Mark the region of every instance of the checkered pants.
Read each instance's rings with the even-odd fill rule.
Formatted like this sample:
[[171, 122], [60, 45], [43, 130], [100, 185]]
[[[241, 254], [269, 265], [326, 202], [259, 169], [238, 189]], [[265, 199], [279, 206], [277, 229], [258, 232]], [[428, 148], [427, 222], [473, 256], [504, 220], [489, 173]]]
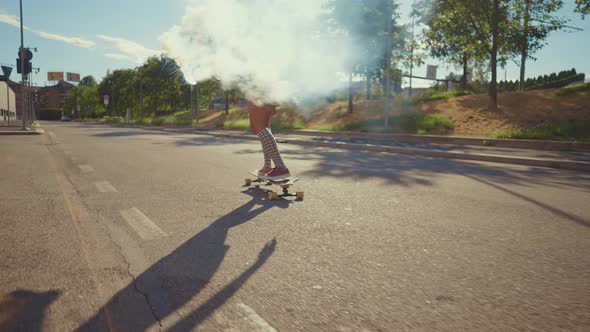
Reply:
[[263, 151], [265, 164], [263, 165], [270, 167], [270, 159], [274, 162], [276, 168], [286, 168], [279, 151], [277, 146], [276, 141], [269, 128], [265, 128], [257, 134], [262, 144]]

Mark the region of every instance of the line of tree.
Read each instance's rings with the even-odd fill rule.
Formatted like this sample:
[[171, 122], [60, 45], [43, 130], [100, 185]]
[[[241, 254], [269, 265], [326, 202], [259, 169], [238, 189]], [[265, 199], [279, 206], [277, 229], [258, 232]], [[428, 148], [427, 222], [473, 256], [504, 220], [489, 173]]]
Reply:
[[[468, 68], [475, 63], [488, 63], [491, 74], [491, 81], [489, 85], [490, 109], [497, 109], [497, 68], [505, 66], [509, 60], [515, 61], [520, 67], [519, 90], [525, 90], [526, 65], [528, 60], [535, 60], [535, 54], [547, 44], [546, 39], [552, 31], [568, 29], [567, 20], [556, 13], [563, 7], [563, 1], [558, 0], [420, 0], [413, 10], [420, 16], [419, 23], [424, 27], [423, 40], [432, 57], [463, 66], [463, 88], [467, 89]], [[588, 13], [590, 0], [576, 0], [576, 10], [584, 16]]]
[[[552, 73], [549, 75], [541, 75], [536, 78], [528, 78], [525, 82], [524, 87], [526, 90], [543, 89], [560, 88], [576, 82], [585, 81], [585, 73], [577, 73], [575, 69], [558, 72], [560, 73]], [[519, 80], [514, 81], [500, 81], [498, 84], [500, 92], [516, 91], [520, 90], [521, 86]]]
[[[362, 58], [349, 65], [349, 79], [351, 88], [353, 76], [365, 79], [367, 98], [371, 99], [372, 83], [378, 81], [384, 90], [386, 114], [390, 103], [392, 80], [399, 79], [400, 72], [421, 64], [424, 55], [417, 50], [421, 48], [434, 58], [463, 66], [463, 89], [467, 88], [468, 68], [486, 66], [491, 73], [491, 80], [487, 85], [490, 98], [489, 109], [497, 109], [498, 76], [497, 68], [505, 65], [510, 61], [515, 61], [520, 67], [519, 90], [527, 89], [526, 64], [546, 43], [546, 39], [552, 31], [567, 29], [567, 20], [556, 13], [563, 7], [563, 0], [418, 0], [413, 8], [412, 17], [422, 29], [422, 35], [414, 38], [412, 26], [399, 24], [398, 4], [393, 0], [331, 0], [327, 28], [347, 32], [362, 51]], [[133, 109], [134, 117], [140, 115], [143, 109], [145, 117], [164, 114], [183, 109], [209, 108], [216, 96], [224, 96], [226, 106], [231, 95], [240, 95], [240, 91], [232, 90], [224, 91], [220, 82], [213, 78], [199, 83], [196, 89], [187, 84], [174, 60], [163, 56], [149, 58], [141, 67], [113, 71], [98, 84], [90, 82], [81, 83], [66, 100], [66, 109], [75, 109], [74, 105], [80, 105], [80, 116], [123, 115], [127, 108]], [[576, 9], [584, 18], [590, 8], [590, 0], [576, 0]], [[198, 107], [191, 107], [191, 91], [200, 98]], [[110, 95], [109, 108], [105, 110], [101, 100], [104, 95]], [[352, 112], [352, 87], [349, 92], [349, 111]]]
[[[77, 118], [96, 118], [106, 116], [125, 116], [127, 108], [131, 109], [134, 118], [161, 116], [183, 110], [193, 110], [212, 109], [216, 98], [223, 97], [226, 111], [229, 107], [230, 101], [234, 104], [241, 94], [238, 90], [224, 90], [221, 84], [217, 79], [213, 78], [200, 82], [197, 86], [192, 86], [187, 83], [179, 67], [173, 59], [162, 55], [148, 58], [144, 64], [134, 69], [123, 69], [110, 72], [99, 83], [91, 76], [85, 76], [66, 98], [64, 106], [66, 113], [70, 113]], [[108, 95], [108, 107], [104, 105], [104, 95]]]

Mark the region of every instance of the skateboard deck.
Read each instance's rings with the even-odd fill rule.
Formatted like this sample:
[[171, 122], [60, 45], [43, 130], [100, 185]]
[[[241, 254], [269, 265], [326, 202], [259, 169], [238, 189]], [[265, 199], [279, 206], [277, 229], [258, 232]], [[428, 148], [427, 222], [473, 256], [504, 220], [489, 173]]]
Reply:
[[257, 174], [253, 172], [247, 172], [256, 178], [255, 180], [249, 179], [245, 179], [245, 185], [248, 186], [252, 186], [252, 185], [256, 188], [260, 188], [261, 185], [268, 185], [266, 186], [274, 185], [278, 186], [282, 188], [282, 193], [280, 194], [272, 190], [268, 191], [268, 196], [271, 201], [279, 198], [277, 197], [289, 197], [293, 196], [300, 200], [302, 200], [305, 194], [301, 191], [296, 192], [295, 194], [289, 193], [288, 189], [298, 181], [299, 181], [299, 178], [293, 177], [289, 177], [284, 179], [276, 180], [272, 180], [262, 177]]

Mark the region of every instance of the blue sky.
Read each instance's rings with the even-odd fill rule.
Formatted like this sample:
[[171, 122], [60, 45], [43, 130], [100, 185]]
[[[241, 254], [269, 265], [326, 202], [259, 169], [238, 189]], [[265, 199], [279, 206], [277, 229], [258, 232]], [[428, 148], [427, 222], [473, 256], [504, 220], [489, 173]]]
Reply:
[[[38, 47], [38, 52], [34, 54], [33, 65], [41, 68], [40, 73], [34, 76], [34, 82], [39, 85], [46, 85], [47, 71], [79, 72], [82, 76], [92, 75], [99, 80], [105, 75], [107, 69], [132, 68], [141, 64], [143, 59], [152, 54], [158, 54], [161, 48], [159, 36], [181, 20], [187, 0], [118, 0], [85, 1], [73, 0], [23, 0], [24, 24], [28, 28], [25, 32], [25, 46]], [[584, 29], [584, 32], [554, 32], [548, 40], [548, 45], [537, 54], [537, 62], [529, 61], [527, 68], [527, 77], [533, 77], [574, 67], [590, 76], [590, 16], [583, 21], [579, 15], [573, 13], [573, 0], [565, 0], [565, 5], [560, 14], [571, 20], [569, 24]], [[18, 0], [8, 0], [0, 2], [0, 40], [2, 44], [0, 51], [0, 65], [14, 65], [20, 43], [19, 27], [12, 25], [18, 23], [19, 5]], [[439, 65], [439, 77], [451, 72], [459, 73], [459, 69], [448, 66], [429, 58], [426, 63]], [[506, 70], [507, 79], [514, 79], [518, 77], [518, 67], [511, 63]], [[407, 14], [411, 1], [401, 1], [402, 20], [408, 20]], [[425, 75], [425, 67], [415, 69], [415, 75]], [[415, 81], [414, 86], [424, 86], [427, 82]], [[503, 80], [505, 72], [499, 68], [499, 77]], [[212, 13], [222, 19], [224, 13]], [[15, 79], [16, 73], [10, 78]]]

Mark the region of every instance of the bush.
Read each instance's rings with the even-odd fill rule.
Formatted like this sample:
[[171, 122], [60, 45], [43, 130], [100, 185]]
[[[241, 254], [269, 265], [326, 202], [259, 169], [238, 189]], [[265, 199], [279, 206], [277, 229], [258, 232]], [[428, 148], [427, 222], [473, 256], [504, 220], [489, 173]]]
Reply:
[[223, 127], [229, 129], [248, 129], [250, 128], [250, 124], [249, 120], [245, 119], [230, 119], [232, 120], [227, 120], [223, 123]]
[[419, 134], [436, 133], [445, 132], [453, 128], [453, 124], [452, 120], [443, 116], [436, 114], [431, 114], [413, 113], [411, 114], [401, 115], [392, 119], [393, 124], [398, 126], [405, 131], [415, 132]]

